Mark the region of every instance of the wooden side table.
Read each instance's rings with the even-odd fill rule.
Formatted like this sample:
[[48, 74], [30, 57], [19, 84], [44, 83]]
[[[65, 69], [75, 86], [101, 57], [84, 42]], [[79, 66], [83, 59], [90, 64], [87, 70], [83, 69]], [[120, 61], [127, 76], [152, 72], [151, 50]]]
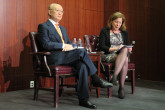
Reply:
[[[101, 55], [104, 53], [102, 52], [93, 52], [89, 53], [89, 55], [91, 59], [93, 62], [97, 62], [97, 66], [98, 72], [97, 73], [99, 77], [100, 75], [100, 67], [101, 59]], [[97, 96], [99, 99], [100, 95], [100, 87], [97, 87], [96, 90]], [[91, 89], [91, 84], [90, 87]]]

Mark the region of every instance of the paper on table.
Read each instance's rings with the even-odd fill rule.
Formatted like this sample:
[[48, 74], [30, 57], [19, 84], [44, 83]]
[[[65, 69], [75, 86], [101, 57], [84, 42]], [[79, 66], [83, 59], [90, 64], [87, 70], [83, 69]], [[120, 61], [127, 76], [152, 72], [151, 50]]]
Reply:
[[76, 49], [84, 49], [84, 47], [79, 47]]

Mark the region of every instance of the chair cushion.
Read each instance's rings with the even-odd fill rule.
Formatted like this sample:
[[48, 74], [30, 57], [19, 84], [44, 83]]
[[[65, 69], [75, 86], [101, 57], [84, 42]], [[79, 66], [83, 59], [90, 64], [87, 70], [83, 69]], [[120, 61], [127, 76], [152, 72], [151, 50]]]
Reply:
[[51, 71], [56, 73], [56, 75], [72, 75], [73, 73], [72, 74], [73, 70], [72, 72], [72, 67], [70, 66], [68, 66], [56, 65], [58, 66], [51, 65], [53, 66], [49, 66], [51, 70]]
[[[104, 68], [107, 70], [113, 70], [114, 68], [114, 64], [113, 63], [109, 63], [103, 62]], [[129, 63], [128, 65], [128, 69], [135, 69], [135, 64], [133, 63]]]
[[128, 69], [135, 69], [135, 64], [133, 63], [129, 63], [128, 65]]

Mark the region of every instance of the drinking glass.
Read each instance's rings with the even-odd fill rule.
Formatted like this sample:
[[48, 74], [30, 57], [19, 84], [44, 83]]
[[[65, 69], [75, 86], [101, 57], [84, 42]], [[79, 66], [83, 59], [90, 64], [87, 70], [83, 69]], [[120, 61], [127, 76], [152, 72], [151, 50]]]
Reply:
[[92, 50], [90, 45], [88, 43], [85, 48], [86, 48], [88, 54], [89, 53], [92, 51]]

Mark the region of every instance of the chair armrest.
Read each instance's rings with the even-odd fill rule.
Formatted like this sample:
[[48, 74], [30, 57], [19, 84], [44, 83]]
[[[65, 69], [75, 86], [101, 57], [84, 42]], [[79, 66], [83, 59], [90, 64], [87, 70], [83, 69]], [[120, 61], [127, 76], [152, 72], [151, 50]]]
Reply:
[[43, 72], [45, 73], [49, 76], [53, 75], [51, 73], [51, 71], [47, 63], [47, 61], [46, 56], [51, 54], [51, 52], [31, 52], [30, 55], [31, 55], [35, 58], [32, 60], [36, 60], [36, 67], [40, 69], [39, 70], [45, 71]]
[[41, 56], [44, 55], [42, 56], [49, 55], [51, 54], [51, 52], [35, 52], [37, 53], [31, 52], [30, 55], [39, 55]]

